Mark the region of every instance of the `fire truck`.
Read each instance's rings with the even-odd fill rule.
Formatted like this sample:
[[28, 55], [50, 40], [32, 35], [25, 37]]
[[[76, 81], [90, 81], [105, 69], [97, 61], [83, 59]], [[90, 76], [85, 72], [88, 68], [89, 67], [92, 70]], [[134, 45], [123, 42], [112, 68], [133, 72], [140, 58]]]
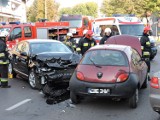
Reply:
[[9, 49], [13, 48], [17, 43], [23, 40], [29, 39], [33, 39], [37, 38], [42, 39], [51, 39], [62, 40], [69, 30], [69, 22], [50, 22], [45, 21], [45, 22], [28, 23], [12, 22], [8, 23], [10, 24], [4, 24], [0, 26], [0, 32], [5, 31], [9, 32], [9, 34], [6, 39], [7, 45]]
[[[115, 17], [108, 17], [100, 18], [96, 18], [93, 23], [93, 30], [96, 36], [100, 36], [102, 37], [104, 36], [104, 32], [105, 28], [111, 28], [112, 32], [112, 35], [119, 35], [126, 34], [136, 36], [139, 38], [141, 37], [143, 32], [144, 26], [143, 22], [138, 18], [134, 16], [117, 16]], [[157, 52], [157, 49], [155, 43], [156, 42], [154, 38], [152, 37], [154, 36], [150, 36], [151, 48], [151, 59], [152, 59], [156, 56]]]
[[93, 18], [89, 16], [77, 15], [62, 15], [60, 19], [60, 21], [68, 21], [70, 23], [70, 27], [69, 32], [70, 32], [72, 33], [74, 38], [79, 38], [83, 36], [83, 32], [86, 28], [86, 30], [91, 30], [92, 28], [92, 26]]

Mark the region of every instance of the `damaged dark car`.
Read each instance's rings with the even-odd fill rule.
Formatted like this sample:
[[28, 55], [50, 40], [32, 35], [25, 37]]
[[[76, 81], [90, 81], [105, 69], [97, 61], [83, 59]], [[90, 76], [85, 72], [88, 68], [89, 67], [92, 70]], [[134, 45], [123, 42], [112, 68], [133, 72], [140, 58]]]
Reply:
[[46, 94], [50, 92], [52, 90], [48, 88], [57, 88], [57, 86], [65, 88], [64, 87], [64, 85], [67, 89], [69, 83], [70, 77], [71, 77], [74, 70], [79, 62], [80, 58], [79, 54], [74, 53], [65, 45], [62, 42], [54, 40], [41, 40], [35, 39], [37, 40], [32, 39], [34, 40], [28, 40], [20, 42], [10, 51], [10, 58], [11, 62], [9, 66], [9, 71], [12, 72], [12, 73], [14, 77], [18, 74], [23, 77], [27, 78], [30, 86], [34, 89], [43, 89], [45, 93]]

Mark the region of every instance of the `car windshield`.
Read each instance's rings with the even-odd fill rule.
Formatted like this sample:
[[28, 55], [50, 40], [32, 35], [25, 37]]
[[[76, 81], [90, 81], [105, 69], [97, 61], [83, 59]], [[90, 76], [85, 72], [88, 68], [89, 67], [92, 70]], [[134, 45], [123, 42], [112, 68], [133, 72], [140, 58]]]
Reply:
[[62, 43], [54, 42], [42, 42], [38, 43], [32, 43], [31, 46], [31, 52], [32, 54], [36, 54], [44, 52], [49, 52], [64, 53], [72, 53], [72, 52], [67, 46]]
[[114, 50], [94, 50], [87, 52], [83, 59], [82, 58], [81, 64], [94, 65], [109, 66], [128, 66], [128, 63], [126, 58], [122, 52]]
[[10, 28], [0, 28], [0, 32], [5, 31], [9, 32], [10, 30]]
[[141, 36], [143, 32], [144, 26], [143, 24], [131, 24], [127, 25], [120, 25], [120, 29], [122, 34], [125, 34], [137, 36]]

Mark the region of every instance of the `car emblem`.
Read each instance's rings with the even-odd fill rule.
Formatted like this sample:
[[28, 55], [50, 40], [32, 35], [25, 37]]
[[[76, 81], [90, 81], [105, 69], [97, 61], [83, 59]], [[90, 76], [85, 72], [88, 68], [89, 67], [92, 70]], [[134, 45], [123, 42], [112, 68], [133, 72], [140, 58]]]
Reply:
[[97, 72], [97, 77], [100, 78], [103, 76], [103, 73], [99, 72], [98, 74]]

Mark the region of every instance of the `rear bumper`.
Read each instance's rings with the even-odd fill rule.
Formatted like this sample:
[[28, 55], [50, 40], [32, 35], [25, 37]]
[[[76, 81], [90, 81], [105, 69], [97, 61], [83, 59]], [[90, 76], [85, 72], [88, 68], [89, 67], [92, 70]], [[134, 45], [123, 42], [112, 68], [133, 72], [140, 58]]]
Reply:
[[159, 93], [157, 89], [154, 89], [154, 91], [151, 87], [151, 89], [152, 93], [151, 91], [149, 98], [150, 96], [150, 102], [152, 107], [154, 111], [159, 112], [160, 112], [160, 94], [157, 93]]
[[[134, 93], [138, 85], [138, 80], [135, 78], [138, 78], [134, 75], [136, 74], [130, 74], [130, 76], [127, 81], [126, 81], [122, 83], [99, 83], [87, 82], [78, 80], [75, 76], [75, 72], [72, 76], [72, 77], [70, 81], [70, 90], [76, 94], [82, 96], [87, 96], [100, 97], [117, 98], [127, 98], [131, 97]], [[92, 93], [88, 93], [88, 88], [105, 89], [110, 89], [110, 93], [109, 94], [99, 93], [98, 94]]]

